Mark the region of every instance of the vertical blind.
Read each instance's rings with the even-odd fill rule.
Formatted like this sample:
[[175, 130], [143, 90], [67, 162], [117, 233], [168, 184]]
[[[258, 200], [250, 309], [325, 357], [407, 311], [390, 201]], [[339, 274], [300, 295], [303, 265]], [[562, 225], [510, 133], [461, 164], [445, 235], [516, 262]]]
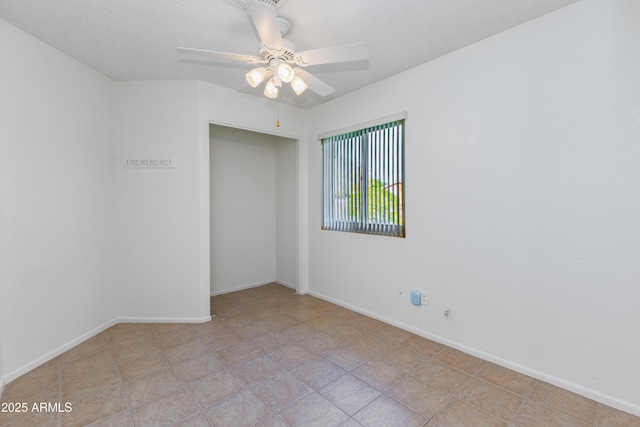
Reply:
[[365, 233], [401, 237], [405, 237], [404, 210], [404, 119], [401, 119], [337, 135], [329, 136], [322, 139], [323, 176], [322, 203], [322, 229], [330, 230]]

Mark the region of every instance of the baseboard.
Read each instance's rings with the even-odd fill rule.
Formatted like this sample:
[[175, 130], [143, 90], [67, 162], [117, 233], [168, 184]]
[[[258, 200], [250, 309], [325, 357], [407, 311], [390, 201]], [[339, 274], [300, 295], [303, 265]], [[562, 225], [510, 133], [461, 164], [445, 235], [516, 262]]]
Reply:
[[212, 291], [210, 295], [215, 296], [236, 292], [244, 290], [258, 287], [262, 286], [276, 282], [276, 279], [270, 279], [272, 280], [242, 285], [227, 289], [218, 291]]
[[117, 318], [117, 323], [204, 323], [209, 321], [212, 319], [210, 315], [198, 318], [183, 318], [161, 317], [121, 317]]
[[118, 318], [105, 323], [76, 338], [48, 353], [10, 373], [3, 378], [0, 378], [0, 398], [6, 384], [23, 375], [35, 368], [55, 358], [74, 347], [115, 325], [121, 323], [203, 323], [211, 320], [211, 315], [199, 318], [156, 318], [126, 317]]
[[482, 351], [469, 347], [434, 334], [423, 331], [412, 326], [344, 302], [314, 291], [307, 291], [308, 294], [315, 297], [332, 303], [399, 328], [428, 339], [432, 340], [487, 361], [501, 366], [559, 387], [596, 401], [603, 404], [640, 417], [640, 406], [634, 404], [570, 382], [562, 379], [512, 362]]
[[37, 367], [51, 360], [74, 347], [113, 326], [118, 322], [114, 319], [103, 324], [72, 340], [50, 352], [23, 366], [10, 373], [3, 378], [4, 384], [8, 384], [15, 379]]
[[286, 287], [290, 288], [297, 291], [297, 286], [291, 283], [285, 281], [279, 280], [275, 280], [275, 283], [279, 284]]

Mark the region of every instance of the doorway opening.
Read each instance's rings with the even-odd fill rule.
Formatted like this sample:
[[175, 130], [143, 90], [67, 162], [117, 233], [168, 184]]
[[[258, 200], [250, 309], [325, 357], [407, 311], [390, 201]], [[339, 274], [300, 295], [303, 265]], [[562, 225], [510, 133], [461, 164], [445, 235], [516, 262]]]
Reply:
[[210, 236], [210, 295], [214, 296], [275, 282], [295, 290], [299, 289], [299, 238], [298, 225], [299, 211], [298, 188], [298, 140], [220, 125], [209, 124]]

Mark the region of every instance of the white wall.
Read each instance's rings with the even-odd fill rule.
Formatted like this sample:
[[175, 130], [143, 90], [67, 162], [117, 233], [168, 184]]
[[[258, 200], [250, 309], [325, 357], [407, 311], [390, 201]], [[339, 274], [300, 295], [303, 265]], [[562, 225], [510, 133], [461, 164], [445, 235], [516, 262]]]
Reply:
[[[638, 43], [640, 39], [640, 3], [630, 0], [585, 0], [362, 90], [310, 110], [309, 141], [321, 133], [407, 110], [406, 136], [406, 239], [320, 231], [320, 149], [314, 147], [308, 151], [309, 289], [314, 293], [369, 313], [479, 355], [640, 415], [640, 309], [640, 221], [640, 92]], [[429, 291], [432, 304], [418, 309], [395, 298], [395, 286]], [[451, 306], [451, 316], [443, 316], [444, 306]]]
[[116, 104], [115, 139], [118, 159], [121, 163], [126, 155], [164, 155], [175, 156], [176, 169], [126, 169], [119, 165], [117, 171], [117, 227], [118, 231], [117, 254], [119, 293], [118, 315], [120, 319], [132, 321], [205, 321], [209, 319], [208, 292], [201, 288], [199, 242], [202, 231], [199, 219], [199, 138], [198, 83], [191, 81], [150, 81], [146, 82], [116, 82]]
[[0, 321], [0, 378], [9, 381], [109, 325], [115, 317], [116, 305], [113, 270], [114, 236], [114, 184], [115, 162], [112, 142], [112, 81], [0, 20], [0, 50], [3, 56], [0, 71]]
[[298, 288], [298, 196], [298, 162], [297, 141], [290, 139], [279, 137], [276, 143], [276, 172], [275, 217], [276, 239], [276, 280], [280, 283], [293, 288]]

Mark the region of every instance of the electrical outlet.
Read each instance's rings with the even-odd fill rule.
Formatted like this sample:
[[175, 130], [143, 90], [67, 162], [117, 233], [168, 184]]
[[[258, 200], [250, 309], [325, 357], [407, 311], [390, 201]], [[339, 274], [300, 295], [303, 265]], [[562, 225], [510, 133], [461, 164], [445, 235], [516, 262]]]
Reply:
[[396, 290], [397, 296], [397, 298], [400, 300], [406, 300], [407, 293], [406, 288], [402, 287], [397, 287], [397, 292]]
[[421, 293], [421, 305], [428, 305], [428, 293], [423, 291]]

